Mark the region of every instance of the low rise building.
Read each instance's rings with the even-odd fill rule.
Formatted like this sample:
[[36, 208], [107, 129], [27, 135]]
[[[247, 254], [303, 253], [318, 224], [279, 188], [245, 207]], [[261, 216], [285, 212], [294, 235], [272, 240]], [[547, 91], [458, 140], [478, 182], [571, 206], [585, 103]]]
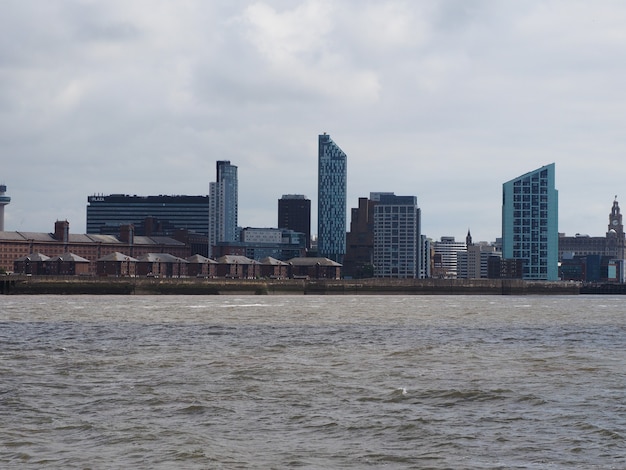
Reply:
[[190, 256], [190, 247], [184, 243], [169, 237], [155, 237], [135, 236], [133, 225], [122, 226], [119, 236], [92, 234], [72, 234], [69, 229], [69, 222], [64, 220], [55, 222], [54, 233], [25, 232], [0, 232], [0, 268], [8, 272], [14, 271], [14, 262], [19, 259], [35, 253], [41, 253], [48, 257], [60, 256], [66, 253], [71, 253], [89, 261], [89, 274], [96, 274], [96, 261], [111, 253], [119, 252], [135, 258], [147, 253], [166, 253], [183, 258]]

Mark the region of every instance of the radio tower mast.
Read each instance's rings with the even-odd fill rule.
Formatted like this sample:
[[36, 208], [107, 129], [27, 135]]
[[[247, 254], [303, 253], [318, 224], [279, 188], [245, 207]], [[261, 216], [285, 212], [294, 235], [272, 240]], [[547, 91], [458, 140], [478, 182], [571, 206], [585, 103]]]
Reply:
[[5, 195], [6, 189], [6, 185], [2, 184], [0, 184], [0, 232], [4, 231], [4, 207], [10, 203], [11, 199], [10, 197]]

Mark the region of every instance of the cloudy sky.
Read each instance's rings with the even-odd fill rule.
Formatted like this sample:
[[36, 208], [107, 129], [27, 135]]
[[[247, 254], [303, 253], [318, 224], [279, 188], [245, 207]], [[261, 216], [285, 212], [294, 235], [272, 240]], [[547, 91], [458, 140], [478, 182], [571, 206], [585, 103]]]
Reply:
[[348, 155], [348, 211], [372, 191], [392, 191], [399, 195], [416, 195], [422, 211], [423, 233], [434, 239], [450, 234], [462, 240], [470, 227], [475, 240], [493, 240], [500, 235], [502, 182], [549, 163], [556, 162], [560, 232], [601, 235], [607, 230], [608, 216], [615, 194], [626, 209], [626, 1], [384, 0], [164, 0], [50, 1], [0, 0], [0, 182], [6, 184], [12, 201], [5, 211], [5, 230], [52, 232], [55, 220], [68, 219], [73, 233], [84, 233], [87, 196], [95, 194], [207, 194], [209, 182], [215, 180], [215, 160], [226, 159], [239, 167], [239, 225], [261, 227], [276, 226], [277, 199], [288, 193], [306, 194], [317, 208], [317, 135], [327, 131]]

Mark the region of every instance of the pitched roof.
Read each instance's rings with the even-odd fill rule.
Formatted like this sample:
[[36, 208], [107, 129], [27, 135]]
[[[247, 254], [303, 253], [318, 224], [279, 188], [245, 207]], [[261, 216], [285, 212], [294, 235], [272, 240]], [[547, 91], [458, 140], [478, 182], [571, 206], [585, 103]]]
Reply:
[[50, 259], [49, 257], [41, 253], [32, 253], [28, 255], [21, 257], [14, 261], [22, 262], [25, 261], [31, 261], [35, 262], [46, 261]]
[[187, 261], [191, 263], [202, 264], [214, 264], [218, 263], [214, 260], [210, 259], [198, 254], [196, 254], [186, 258]]
[[337, 267], [341, 267], [342, 265], [334, 261], [327, 258], [321, 257], [297, 257], [289, 260], [289, 263], [296, 266], [314, 266], [318, 264], [321, 266], [325, 266], [327, 267], [331, 266]]
[[275, 265], [273, 266], [281, 265], [288, 266], [288, 263], [274, 258], [272, 257], [267, 257], [260, 260], [260, 264], [267, 265]]
[[55, 261], [72, 262], [85, 263], [89, 263], [89, 260], [86, 259], [75, 254], [68, 252], [61, 255], [58, 255], [53, 257], [48, 260], [51, 261]]
[[258, 262], [247, 257], [239, 255], [226, 255], [217, 259], [217, 262], [221, 264], [258, 264]]
[[119, 262], [128, 261], [135, 262], [138, 260], [137, 259], [124, 254], [119, 252], [113, 252], [97, 260], [98, 261], [108, 261]]
[[175, 263], [188, 263], [188, 261], [182, 258], [177, 257], [168, 253], [146, 253], [137, 259], [138, 262], [152, 262]]

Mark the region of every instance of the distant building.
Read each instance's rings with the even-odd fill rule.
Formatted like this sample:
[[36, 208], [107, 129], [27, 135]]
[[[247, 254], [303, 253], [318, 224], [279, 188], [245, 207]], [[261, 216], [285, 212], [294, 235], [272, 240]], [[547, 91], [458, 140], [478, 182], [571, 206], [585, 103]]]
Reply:
[[346, 219], [347, 197], [347, 156], [326, 133], [318, 136], [318, 238], [317, 251], [319, 256], [328, 258], [341, 264], [346, 250]]
[[178, 229], [184, 229], [207, 236], [208, 232], [209, 208], [209, 196], [132, 196], [121, 194], [101, 195], [89, 196], [86, 217], [86, 233], [97, 234], [115, 235], [119, 233], [120, 226], [133, 224], [138, 235], [149, 236], [155, 234], [168, 236]]
[[575, 280], [589, 282], [621, 282], [624, 263], [620, 263], [626, 255], [625, 250], [626, 236], [624, 232], [620, 208], [616, 196], [608, 217], [608, 228], [604, 236], [593, 236], [578, 234], [572, 237], [565, 236], [565, 234], [559, 234], [559, 277], [564, 280]]
[[555, 165], [552, 163], [513, 179], [503, 184], [502, 225], [502, 259], [522, 259], [524, 280], [558, 280], [558, 192], [555, 187]]
[[420, 266], [420, 254], [422, 242], [421, 237], [421, 212], [417, 205], [417, 198], [413, 196], [398, 196], [391, 194], [382, 194], [374, 207], [374, 252], [373, 257], [375, 277], [392, 278], [419, 278], [421, 273]]
[[304, 234], [306, 238], [306, 246], [307, 250], [311, 248], [311, 201], [303, 195], [286, 194], [281, 197], [278, 201], [278, 228], [290, 229], [296, 232], [300, 232]]
[[433, 260], [432, 277], [439, 278], [452, 279], [457, 278], [457, 253], [466, 251], [466, 242], [456, 241], [454, 236], [442, 236], [439, 241], [432, 242], [433, 250]]
[[5, 206], [9, 204], [11, 200], [11, 198], [5, 194], [7, 189], [6, 185], [0, 183], [0, 232], [4, 231], [4, 210]]
[[563, 234], [559, 234], [559, 260], [569, 259], [576, 256], [597, 255], [607, 257], [611, 259], [625, 259], [626, 255], [625, 251], [626, 239], [620, 208], [616, 197], [613, 202], [611, 210], [608, 216], [608, 226], [607, 231], [604, 236], [591, 237], [588, 235], [577, 234], [572, 237], [568, 237]]
[[216, 181], [209, 184], [209, 257], [213, 257], [213, 247], [220, 242], [231, 242], [238, 241], [238, 187], [237, 166], [231, 165], [229, 161], [216, 161]]
[[[43, 258], [33, 259], [31, 254], [41, 254], [48, 258], [54, 258], [64, 266], [70, 254], [69, 262], [78, 263], [84, 262], [80, 258], [89, 261], [89, 274], [95, 274], [96, 266], [96, 261], [112, 253], [119, 252], [129, 257], [137, 258], [146, 253], [166, 253], [183, 258], [191, 255], [189, 246], [170, 237], [157, 236], [153, 237], [136, 236], [132, 225], [120, 227], [120, 232], [117, 236], [96, 234], [76, 234], [70, 233], [68, 221], [62, 220], [55, 223], [54, 233], [22, 232], [0, 232], [0, 270], [13, 271], [15, 261], [23, 258], [24, 263], [29, 263], [31, 268], [35, 262], [43, 262], [48, 260]], [[38, 274], [45, 274], [47, 271], [39, 271]]]
[[258, 261], [267, 258], [272, 258], [283, 261], [296, 257], [302, 257], [306, 256], [306, 240], [304, 234], [293, 230], [273, 228], [256, 228], [248, 227], [241, 230], [240, 241], [234, 242], [220, 242], [214, 246], [214, 255], [216, 258], [228, 255], [239, 256], [243, 256]]
[[480, 279], [489, 277], [489, 271], [488, 267], [490, 258], [495, 257], [501, 257], [501, 253], [497, 251], [496, 246], [485, 243], [474, 244], [470, 243], [467, 247], [466, 251], [461, 251], [457, 252], [457, 278], [462, 279]]
[[377, 203], [377, 201], [363, 197], [358, 199], [358, 207], [351, 209], [350, 231], [346, 235], [346, 253], [344, 257], [343, 270], [344, 277], [353, 278], [366, 278], [373, 277], [374, 273], [374, 263], [373, 259], [374, 245], [374, 208]]
[[419, 278], [432, 278], [432, 240], [424, 235], [421, 235], [420, 266], [421, 273]]

